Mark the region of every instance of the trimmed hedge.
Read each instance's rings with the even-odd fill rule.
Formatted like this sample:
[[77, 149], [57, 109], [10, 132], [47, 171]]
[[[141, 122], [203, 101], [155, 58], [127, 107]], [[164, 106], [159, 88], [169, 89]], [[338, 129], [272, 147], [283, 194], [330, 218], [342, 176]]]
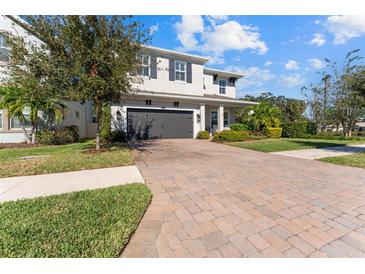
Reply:
[[307, 135], [312, 135], [316, 134], [316, 127], [314, 123], [308, 122], [292, 122], [294, 123], [284, 124], [281, 125], [282, 129], [282, 137], [293, 138], [299, 138], [304, 137]]
[[122, 131], [110, 131], [109, 133], [102, 138], [102, 142], [105, 143], [119, 143], [126, 142], [127, 138], [127, 136], [126, 132]]
[[74, 143], [79, 141], [79, 130], [77, 126], [74, 125], [70, 126], [62, 127], [56, 130], [43, 130], [37, 133], [37, 138], [36, 136], [37, 142], [40, 144], [51, 145], [61, 145], [70, 143]]
[[280, 138], [282, 134], [282, 128], [267, 127], [265, 130], [265, 135], [269, 138]]
[[213, 141], [220, 142], [228, 141], [230, 142], [234, 142], [243, 141], [249, 138], [249, 133], [246, 131], [245, 131], [226, 130], [219, 132], [215, 132], [213, 136]]
[[236, 124], [232, 124], [229, 126], [231, 130], [240, 131], [247, 130], [249, 129], [247, 124], [241, 123], [234, 123]]
[[210, 133], [207, 131], [199, 131], [196, 138], [199, 139], [209, 139], [210, 137]]

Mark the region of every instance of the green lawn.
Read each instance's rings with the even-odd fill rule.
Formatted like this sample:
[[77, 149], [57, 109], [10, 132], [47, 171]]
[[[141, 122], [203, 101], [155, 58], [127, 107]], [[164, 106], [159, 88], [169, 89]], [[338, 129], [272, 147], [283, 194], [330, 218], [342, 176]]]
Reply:
[[[31, 148], [10, 148], [0, 149], [0, 178], [5, 177], [41, 174], [91, 169], [129, 165], [133, 163], [133, 157], [129, 148], [124, 145], [116, 145], [108, 148], [108, 150], [98, 153], [87, 152], [94, 147], [94, 141], [89, 140], [87, 141], [66, 145], [52, 146], [43, 146]], [[18, 157], [31, 156], [38, 156], [40, 155], [46, 155], [46, 157], [29, 159], [21, 159]]]
[[318, 159], [321, 161], [339, 165], [343, 165], [347, 166], [356, 167], [365, 168], [365, 153], [355, 153], [357, 154], [353, 154], [344, 156], [330, 157]]
[[0, 257], [117, 257], [120, 253], [137, 227], [146, 209], [149, 205], [152, 197], [150, 190], [143, 184], [135, 183], [126, 185], [94, 190], [76, 192], [39, 198], [0, 203]]
[[238, 142], [230, 143], [230, 145], [243, 148], [250, 149], [263, 152], [267, 152], [284, 151], [304, 149], [319, 148], [333, 146], [338, 146], [350, 144], [355, 143], [365, 143], [365, 138], [363, 141], [347, 140], [336, 140], [314, 139], [310, 139], [283, 138], [279, 139], [268, 139], [253, 141]]

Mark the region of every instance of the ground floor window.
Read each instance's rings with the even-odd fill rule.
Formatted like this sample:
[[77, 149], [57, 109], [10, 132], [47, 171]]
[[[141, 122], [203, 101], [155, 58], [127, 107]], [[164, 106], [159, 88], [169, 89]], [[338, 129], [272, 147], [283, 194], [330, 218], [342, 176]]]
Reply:
[[4, 128], [3, 127], [3, 119], [2, 110], [0, 110], [0, 129]]
[[[211, 114], [211, 126], [212, 128], [216, 128], [218, 124], [218, 112], [216, 111], [212, 111]], [[224, 127], [227, 127], [229, 122], [229, 115], [228, 111], [224, 111]]]
[[[30, 114], [30, 110], [29, 108], [25, 108], [23, 111], [23, 115], [25, 119], [24, 123], [24, 127], [26, 128], [30, 128], [31, 127]], [[14, 116], [10, 118], [10, 128], [13, 129], [18, 129], [22, 128], [22, 124], [18, 118]]]

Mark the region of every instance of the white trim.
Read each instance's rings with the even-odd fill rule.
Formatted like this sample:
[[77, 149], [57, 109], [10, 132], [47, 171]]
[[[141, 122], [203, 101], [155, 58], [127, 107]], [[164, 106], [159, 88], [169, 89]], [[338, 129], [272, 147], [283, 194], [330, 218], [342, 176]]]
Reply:
[[230, 106], [230, 104], [234, 106], [240, 106], [255, 105], [259, 104], [258, 102], [254, 102], [241, 100], [238, 100], [234, 98], [230, 99], [222, 99], [200, 96], [192, 96], [177, 94], [166, 94], [151, 92], [145, 92], [141, 90], [134, 90], [136, 91], [125, 95], [125, 97], [144, 97], [149, 96], [153, 98], [166, 98], [174, 100], [189, 100], [194, 102], [194, 101], [206, 103], [223, 103], [227, 106]]
[[[187, 63], [186, 61], [178, 60], [174, 60], [174, 78], [176, 82], [180, 82], [185, 83], [187, 82]], [[184, 71], [180, 70], [176, 70], [176, 64], [178, 63], [183, 63], [184, 65], [185, 70]], [[179, 80], [181, 79], [177, 80], [176, 78], [176, 74], [177, 72], [180, 73], [184, 73], [184, 80]]]
[[[221, 95], [226, 95], [227, 93], [227, 80], [222, 78], [218, 78], [218, 94]], [[224, 81], [225, 82], [224, 91], [226, 92], [222, 93], [221, 92], [221, 88], [220, 81]]]

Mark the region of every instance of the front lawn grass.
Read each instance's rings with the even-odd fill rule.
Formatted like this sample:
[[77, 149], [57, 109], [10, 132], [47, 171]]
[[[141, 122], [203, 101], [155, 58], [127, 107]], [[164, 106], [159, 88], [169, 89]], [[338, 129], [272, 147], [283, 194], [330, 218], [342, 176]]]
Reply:
[[365, 153], [357, 153], [355, 154], [347, 155], [343, 156], [329, 157], [318, 159], [321, 161], [339, 165], [349, 166], [354, 167], [365, 168]]
[[237, 147], [249, 149], [264, 152], [269, 152], [284, 151], [305, 149], [320, 148], [326, 147], [341, 146], [349, 144], [365, 142], [365, 138], [363, 141], [353, 140], [329, 140], [323, 139], [289, 138], [282, 138], [280, 139], [267, 139], [251, 141], [239, 142], [230, 143], [230, 145]]
[[150, 191], [144, 184], [138, 183], [130, 184], [102, 189], [77, 192], [12, 202], [7, 202], [0, 204], [0, 257], [117, 257], [120, 253], [137, 227], [146, 209], [150, 203], [152, 195]]
[[[9, 148], [0, 149], [0, 177], [7, 177], [29, 175], [54, 173], [90, 169], [102, 168], [129, 165], [133, 163], [133, 157], [129, 148], [123, 144], [110, 146], [106, 151], [95, 153], [88, 151], [95, 146], [94, 140], [86, 140], [78, 143], [54, 146], [44, 146], [28, 148]], [[18, 157], [31, 156], [39, 156], [42, 155], [46, 157], [27, 159], [21, 159]]]

